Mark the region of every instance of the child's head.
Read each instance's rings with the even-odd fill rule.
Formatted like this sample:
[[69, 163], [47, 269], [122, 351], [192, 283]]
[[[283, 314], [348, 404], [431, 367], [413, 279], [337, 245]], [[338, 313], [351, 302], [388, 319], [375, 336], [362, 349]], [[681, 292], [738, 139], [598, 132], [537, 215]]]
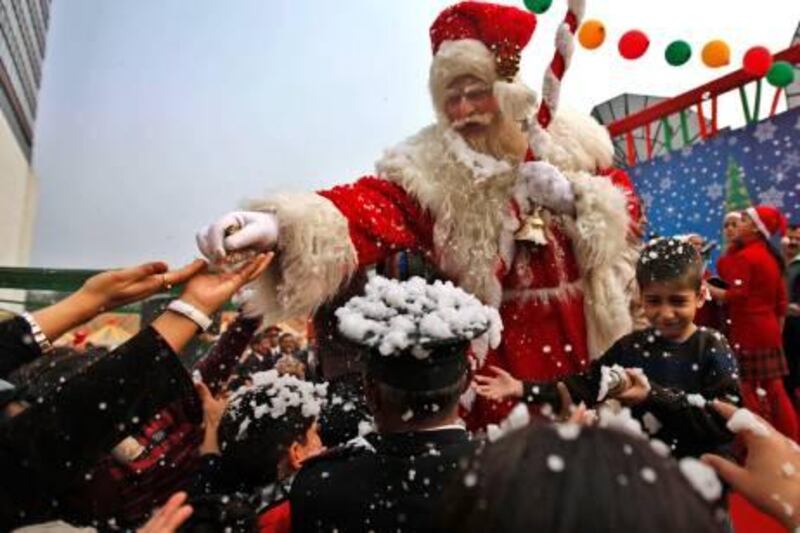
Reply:
[[671, 238], [662, 238], [651, 242], [643, 249], [636, 268], [636, 276], [640, 289], [644, 314], [652, 325], [666, 338], [674, 340], [684, 340], [694, 329], [693, 321], [696, 313], [703, 303], [701, 293], [703, 262], [695, 248], [686, 240]]
[[319, 453], [322, 449], [317, 426], [317, 419], [326, 394], [326, 385], [317, 385], [302, 381], [291, 375], [279, 375], [276, 370], [252, 374], [253, 384], [239, 389], [231, 397], [220, 424], [218, 432], [220, 447], [226, 466], [235, 469], [238, 474], [254, 485], [264, 485], [275, 481], [299, 468], [303, 461]]

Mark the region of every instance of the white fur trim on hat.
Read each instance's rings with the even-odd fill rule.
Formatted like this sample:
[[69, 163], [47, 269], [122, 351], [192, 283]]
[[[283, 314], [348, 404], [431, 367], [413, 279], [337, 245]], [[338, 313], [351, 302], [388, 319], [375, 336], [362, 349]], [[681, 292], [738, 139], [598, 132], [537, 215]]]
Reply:
[[767, 228], [763, 221], [754, 207], [748, 207], [745, 211], [747, 215], [751, 218], [758, 229], [768, 240], [770, 237], [770, 233]]
[[513, 120], [522, 121], [529, 117], [535, 109], [537, 101], [536, 93], [517, 79], [510, 82], [498, 79], [495, 68], [495, 57], [482, 41], [475, 39], [461, 39], [454, 41], [446, 41], [441, 44], [432, 61], [429, 77], [429, 87], [439, 122], [444, 124], [448, 122], [444, 109], [446, 89], [451, 82], [460, 76], [471, 75], [491, 85], [502, 113]]

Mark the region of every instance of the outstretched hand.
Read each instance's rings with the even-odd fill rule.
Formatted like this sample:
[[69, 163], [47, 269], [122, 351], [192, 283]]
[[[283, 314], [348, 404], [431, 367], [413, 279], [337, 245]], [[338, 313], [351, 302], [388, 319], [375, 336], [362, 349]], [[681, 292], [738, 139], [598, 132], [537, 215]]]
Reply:
[[161, 291], [168, 290], [173, 285], [183, 283], [202, 269], [205, 263], [198, 259], [176, 271], [169, 271], [166, 263], [158, 261], [121, 269], [102, 272], [88, 279], [79, 290], [57, 303], [34, 312], [33, 317], [46, 337], [51, 340], [55, 340], [71, 329], [94, 318], [98, 314], [135, 301], [141, 300]]
[[203, 415], [204, 438], [199, 448], [200, 454], [220, 454], [218, 434], [218, 429], [228, 402], [227, 398], [223, 397], [215, 398], [206, 385], [201, 381], [194, 384], [195, 388], [201, 400], [203, 409]]
[[498, 401], [510, 398], [521, 398], [523, 394], [522, 382], [513, 377], [510, 373], [499, 367], [495, 366], [489, 366], [488, 368], [495, 376], [490, 376], [478, 374], [474, 376], [474, 380], [473, 387], [478, 394], [491, 400]]
[[[715, 454], [707, 454], [702, 457], [703, 462], [714, 468], [718, 475], [761, 510], [782, 522], [790, 530], [800, 525], [800, 450], [794, 442], [777, 431], [764, 420], [748, 412], [743, 412], [752, 422], [741, 429], [738, 434], [747, 448], [747, 457], [744, 467]], [[713, 401], [713, 408], [726, 419], [730, 420], [739, 409], [732, 405], [721, 401]]]
[[208, 273], [207, 264], [203, 263], [201, 269], [188, 281], [180, 298], [208, 315], [212, 314], [226, 302], [244, 285], [256, 279], [268, 266], [272, 259], [273, 253], [259, 254], [235, 270], [229, 272], [215, 273]]
[[133, 302], [141, 300], [159, 292], [168, 290], [175, 285], [182, 284], [200, 271], [206, 263], [200, 259], [196, 259], [187, 265], [175, 271], [169, 271], [167, 264], [159, 261], [121, 269], [106, 271], [89, 278], [83, 285], [76, 295], [94, 303], [98, 311], [106, 311]]

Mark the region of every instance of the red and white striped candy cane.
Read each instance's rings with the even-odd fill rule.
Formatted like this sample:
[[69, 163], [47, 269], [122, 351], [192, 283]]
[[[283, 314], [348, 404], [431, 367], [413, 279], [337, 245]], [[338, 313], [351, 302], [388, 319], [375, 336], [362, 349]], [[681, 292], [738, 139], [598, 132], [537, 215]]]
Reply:
[[558, 108], [561, 84], [564, 74], [569, 66], [574, 48], [574, 36], [583, 18], [585, 10], [585, 0], [569, 0], [567, 13], [557, 32], [555, 42], [556, 50], [544, 77], [542, 93], [542, 101], [537, 114], [537, 122], [543, 129], [547, 129]]

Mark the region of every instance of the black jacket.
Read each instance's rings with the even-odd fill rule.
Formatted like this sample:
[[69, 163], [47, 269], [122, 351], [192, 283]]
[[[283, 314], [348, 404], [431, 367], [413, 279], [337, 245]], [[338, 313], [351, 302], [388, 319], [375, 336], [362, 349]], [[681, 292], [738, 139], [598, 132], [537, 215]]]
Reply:
[[[736, 404], [741, 403], [736, 363], [727, 342], [721, 334], [712, 329], [700, 327], [689, 339], [679, 344], [670, 342], [662, 338], [651, 328], [631, 333], [618, 341], [599, 359], [593, 362], [585, 372], [562, 379], [575, 403], [583, 402], [590, 407], [597, 405], [603, 366], [619, 365], [628, 368], [642, 368], [652, 388], [647, 400], [631, 409], [633, 416], [642, 421], [645, 430], [672, 447], [675, 457], [698, 456], [707, 452], [719, 452], [721, 447], [732, 441], [734, 436], [726, 429], [726, 421], [705, 402], [716, 398]], [[523, 385], [523, 402], [536, 404], [549, 403], [559, 410], [560, 402], [555, 382], [547, 383], [528, 382]]]
[[460, 472], [460, 463], [470, 455], [477, 445], [463, 429], [454, 428], [415, 433], [371, 434], [313, 459], [300, 470], [293, 483], [290, 497], [293, 532], [317, 531], [434, 531], [443, 490]]
[[[123, 438], [131, 433], [167, 405], [179, 399], [192, 398], [196, 417], [200, 419], [201, 409], [190, 378], [173, 351], [153, 328], [145, 328], [126, 343], [84, 368], [76, 375], [55, 389], [52, 395], [40, 398], [21, 414], [0, 424], [0, 530], [9, 530], [22, 525], [51, 519], [60, 515], [61, 496], [69, 485], [86, 474], [96, 461]], [[0, 329], [0, 346], [9, 351], [0, 354], [5, 373], [21, 361], [27, 362], [39, 352], [37, 347], [33, 353], [23, 337], [31, 333], [23, 319], [13, 319], [11, 324], [4, 323]]]

